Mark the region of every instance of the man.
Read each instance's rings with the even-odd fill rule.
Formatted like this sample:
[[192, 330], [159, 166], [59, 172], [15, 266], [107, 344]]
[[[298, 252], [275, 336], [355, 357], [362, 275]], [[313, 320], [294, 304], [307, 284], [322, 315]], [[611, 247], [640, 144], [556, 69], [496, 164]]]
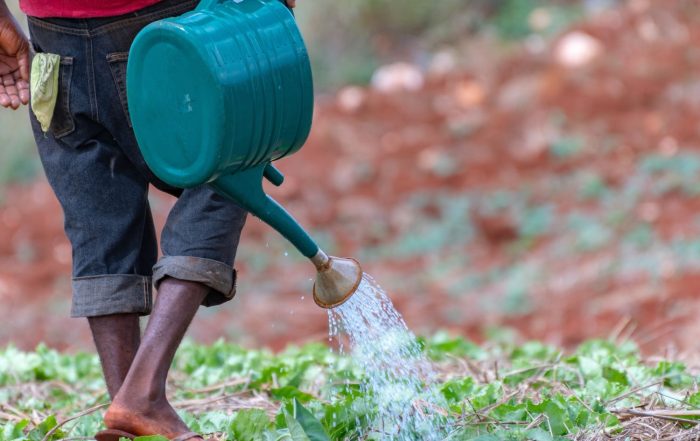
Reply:
[[[232, 298], [235, 292], [235, 271], [232, 267], [246, 212], [233, 202], [223, 199], [206, 186], [182, 191], [162, 183], [148, 169], [140, 153], [129, 121], [125, 85], [125, 69], [130, 45], [139, 30], [152, 21], [194, 10], [197, 0], [20, 0], [21, 9], [28, 15], [31, 46], [4, 3], [0, 0], [0, 106], [16, 109], [29, 101], [30, 51], [60, 55], [55, 107], [46, 133], [32, 111], [30, 117], [40, 157], [48, 179], [65, 213], [65, 230], [73, 249], [73, 296], [71, 316], [87, 318], [102, 365], [104, 376], [112, 402], [104, 417], [106, 429], [95, 436], [101, 441], [118, 441], [119, 436], [129, 437], [158, 434], [180, 441], [202, 438], [189, 430], [165, 398], [166, 379], [174, 354], [199, 306], [220, 304]], [[162, 258], [157, 260], [157, 240], [147, 196], [149, 184], [178, 197], [161, 235]], [[139, 316], [151, 313], [144, 335], [140, 337]], [[151, 308], [152, 284], [159, 290], [155, 305]], [[285, 0], [289, 7], [295, 7], [295, 0]]]

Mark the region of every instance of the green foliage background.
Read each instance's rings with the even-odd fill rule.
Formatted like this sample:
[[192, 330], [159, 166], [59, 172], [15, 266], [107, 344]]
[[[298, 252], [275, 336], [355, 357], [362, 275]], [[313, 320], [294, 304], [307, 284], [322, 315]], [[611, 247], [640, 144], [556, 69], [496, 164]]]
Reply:
[[[670, 360], [644, 361], [633, 344], [597, 340], [586, 342], [571, 354], [537, 342], [514, 346], [505, 339], [485, 347], [440, 333], [423, 342], [425, 352], [436, 364], [439, 374], [438, 392], [445, 400], [445, 409], [454, 423], [447, 440], [526, 440], [551, 441], [589, 432], [616, 435], [623, 427], [618, 416], [651, 400], [661, 407], [690, 410], [700, 407], [700, 394], [697, 389], [698, 376], [680, 362]], [[349, 359], [330, 352], [327, 346], [316, 344], [290, 348], [276, 355], [264, 350], [248, 350], [220, 341], [208, 347], [187, 343], [178, 352], [169, 384], [171, 400], [194, 431], [222, 436], [229, 440], [285, 440], [302, 441], [358, 439], [357, 427], [366, 428], [375, 408], [371, 397], [358, 392], [363, 373]], [[23, 352], [10, 347], [0, 351], [0, 441], [20, 440], [43, 441], [92, 436], [101, 426], [101, 412], [107, 401], [97, 356], [82, 353], [67, 355], [40, 346], [35, 352]], [[365, 439], [378, 439], [378, 434], [370, 431]]]

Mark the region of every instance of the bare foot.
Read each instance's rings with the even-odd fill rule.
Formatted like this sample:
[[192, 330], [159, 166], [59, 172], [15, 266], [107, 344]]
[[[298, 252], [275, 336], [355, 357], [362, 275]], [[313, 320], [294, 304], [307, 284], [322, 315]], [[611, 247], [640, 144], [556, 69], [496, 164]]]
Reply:
[[[156, 402], [150, 402], [147, 406], [127, 404], [115, 400], [110, 406], [105, 414], [104, 421], [107, 428], [121, 430], [137, 436], [154, 435], [161, 435], [171, 439], [191, 431], [180, 418], [170, 404], [165, 400], [160, 400]], [[202, 437], [192, 437], [186, 441], [202, 441]]]
[[[151, 435], [161, 435], [171, 440], [178, 437], [178, 441], [202, 441], [202, 437], [194, 436], [166, 399], [166, 379], [176, 351], [192, 319], [209, 289], [202, 284], [167, 278], [161, 282], [155, 305], [137, 352], [132, 362], [128, 373], [105, 415], [104, 422], [108, 429], [127, 432], [136, 436]], [[104, 441], [112, 440], [120, 434], [105, 434]]]

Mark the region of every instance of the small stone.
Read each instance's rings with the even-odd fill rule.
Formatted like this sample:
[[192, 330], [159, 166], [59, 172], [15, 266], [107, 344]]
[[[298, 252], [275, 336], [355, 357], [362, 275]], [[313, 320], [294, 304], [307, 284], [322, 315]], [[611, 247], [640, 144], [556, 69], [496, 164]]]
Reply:
[[647, 12], [647, 11], [651, 6], [651, 1], [649, 0], [630, 0], [628, 4], [629, 8], [636, 13], [641, 14]]
[[555, 60], [560, 64], [566, 67], [573, 68], [581, 67], [587, 65], [600, 55], [603, 51], [603, 46], [601, 42], [588, 34], [579, 31], [575, 31], [564, 36], [555, 47], [554, 54]]
[[524, 44], [527, 51], [534, 55], [538, 55], [542, 54], [546, 51], [547, 47], [547, 43], [545, 39], [541, 35], [537, 34], [531, 34], [525, 39]]
[[366, 93], [364, 89], [356, 86], [349, 86], [341, 89], [336, 96], [336, 101], [339, 108], [346, 113], [355, 113], [362, 108], [366, 101]]
[[525, 75], [517, 76], [506, 83], [500, 88], [496, 101], [498, 106], [503, 109], [510, 110], [519, 110], [531, 106], [542, 90], [542, 80], [540, 76], [535, 74], [531, 75]]
[[642, 204], [639, 208], [639, 214], [640, 218], [646, 222], [651, 223], [655, 222], [659, 218], [660, 214], [660, 209], [657, 203], [651, 202], [647, 202]]
[[644, 40], [648, 42], [652, 42], [657, 41], [660, 37], [660, 33], [659, 29], [652, 19], [646, 18], [640, 22], [637, 26], [637, 32], [640, 37]]
[[448, 177], [454, 175], [458, 170], [458, 162], [440, 147], [425, 148], [418, 156], [417, 161], [418, 168], [435, 176], [440, 177]]
[[349, 162], [340, 162], [335, 168], [334, 172], [331, 176], [331, 181], [335, 189], [341, 192], [346, 192], [351, 190], [357, 183], [358, 179], [354, 165]]
[[670, 157], [674, 156], [678, 153], [679, 147], [676, 139], [670, 136], [665, 136], [660, 142], [658, 148], [661, 154], [665, 156]]
[[541, 7], [540, 8], [536, 8], [529, 14], [528, 21], [530, 28], [534, 31], [540, 32], [545, 30], [552, 25], [552, 15], [549, 9]]
[[454, 94], [459, 105], [465, 109], [481, 105], [485, 98], [486, 94], [483, 88], [475, 81], [460, 81], [455, 88]]
[[424, 78], [423, 74], [419, 68], [411, 63], [400, 62], [380, 67], [373, 75], [371, 81], [372, 87], [380, 92], [389, 93], [404, 91], [416, 91], [421, 89], [424, 84]]
[[458, 67], [457, 58], [453, 51], [447, 50], [438, 51], [432, 58], [428, 70], [431, 75], [440, 76], [444, 76], [455, 71]]
[[486, 121], [486, 118], [483, 112], [477, 110], [450, 118], [446, 122], [446, 126], [450, 134], [456, 138], [463, 138], [468, 136], [473, 133], [484, 125]]

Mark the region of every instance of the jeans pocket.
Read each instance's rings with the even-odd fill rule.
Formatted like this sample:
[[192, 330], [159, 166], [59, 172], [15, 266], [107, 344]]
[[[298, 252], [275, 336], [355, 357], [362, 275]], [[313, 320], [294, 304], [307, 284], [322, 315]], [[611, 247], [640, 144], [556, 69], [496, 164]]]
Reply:
[[70, 106], [70, 100], [71, 82], [73, 66], [73, 57], [61, 57], [59, 72], [59, 87], [58, 94], [51, 123], [50, 130], [55, 138], [59, 139], [71, 133], [75, 130], [75, 125]]
[[115, 52], [107, 55], [107, 59], [112, 75], [118, 93], [122, 108], [126, 118], [129, 127], [132, 127], [128, 107], [126, 88], [126, 72], [128, 57], [128, 52]]

